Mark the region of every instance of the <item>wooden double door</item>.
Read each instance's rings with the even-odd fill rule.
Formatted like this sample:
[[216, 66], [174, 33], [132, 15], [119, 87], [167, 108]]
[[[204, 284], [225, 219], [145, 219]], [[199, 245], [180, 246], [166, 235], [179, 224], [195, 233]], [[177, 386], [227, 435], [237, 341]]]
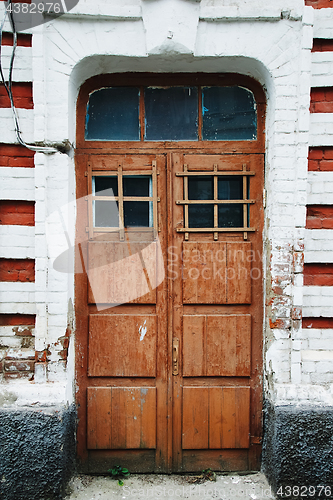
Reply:
[[[104, 473], [115, 465], [126, 467], [133, 472], [171, 472], [196, 471], [206, 468], [222, 471], [256, 470], [259, 466], [262, 411], [262, 302], [263, 154], [211, 154], [176, 151], [132, 154], [81, 154], [77, 156], [78, 197], [84, 200], [77, 222], [77, 261], [81, 267], [76, 276], [76, 357], [78, 396], [78, 453], [82, 470], [94, 473]], [[115, 216], [108, 216], [110, 209], [118, 211]]]

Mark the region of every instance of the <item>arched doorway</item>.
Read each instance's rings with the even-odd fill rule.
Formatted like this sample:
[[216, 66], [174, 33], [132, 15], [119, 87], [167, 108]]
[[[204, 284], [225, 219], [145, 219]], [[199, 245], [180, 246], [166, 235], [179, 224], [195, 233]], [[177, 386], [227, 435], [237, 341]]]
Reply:
[[75, 275], [76, 357], [78, 396], [78, 453], [82, 469], [91, 472], [105, 472], [117, 463], [136, 472], [168, 472], [195, 471], [210, 467], [215, 470], [256, 470], [259, 466], [262, 406], [262, 345], [263, 291], [262, 256], [265, 99], [260, 85], [252, 79], [238, 75], [180, 74], [118, 74], [92, 78], [82, 86], [78, 99], [76, 169], [77, 198], [83, 201], [77, 217], [77, 262], [81, 263], [83, 272]]

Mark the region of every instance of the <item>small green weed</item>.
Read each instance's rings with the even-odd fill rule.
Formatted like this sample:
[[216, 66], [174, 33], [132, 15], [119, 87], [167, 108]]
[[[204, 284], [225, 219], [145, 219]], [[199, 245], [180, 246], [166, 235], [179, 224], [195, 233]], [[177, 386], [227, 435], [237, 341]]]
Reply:
[[107, 471], [110, 473], [111, 477], [115, 479], [118, 479], [118, 485], [123, 486], [124, 484], [122, 478], [126, 479], [127, 478], [130, 476], [130, 471], [129, 473], [128, 469], [124, 468], [119, 465], [117, 465]]

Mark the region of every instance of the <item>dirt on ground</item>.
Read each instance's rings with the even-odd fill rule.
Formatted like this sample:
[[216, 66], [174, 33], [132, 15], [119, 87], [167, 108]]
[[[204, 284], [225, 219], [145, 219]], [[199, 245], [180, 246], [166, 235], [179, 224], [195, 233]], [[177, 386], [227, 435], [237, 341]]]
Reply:
[[170, 475], [152, 474], [134, 474], [126, 479], [119, 479], [124, 485], [118, 484], [118, 480], [108, 476], [96, 476], [80, 475], [73, 478], [69, 486], [69, 493], [65, 500], [104, 500], [123, 499], [136, 500], [141, 499], [146, 500], [180, 499], [203, 500], [266, 500], [275, 498], [263, 474], [259, 473], [253, 473], [241, 475], [212, 473], [208, 472], [207, 474]]

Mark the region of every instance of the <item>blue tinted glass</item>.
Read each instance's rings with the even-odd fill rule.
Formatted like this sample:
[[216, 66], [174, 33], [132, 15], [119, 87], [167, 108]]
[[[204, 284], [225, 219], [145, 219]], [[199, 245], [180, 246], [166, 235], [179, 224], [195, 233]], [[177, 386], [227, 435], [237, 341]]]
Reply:
[[93, 195], [110, 196], [118, 196], [118, 178], [114, 176], [113, 177], [109, 176], [93, 176]]
[[252, 140], [256, 139], [257, 120], [255, 100], [251, 91], [241, 87], [202, 87], [202, 113], [203, 117], [202, 136], [204, 140]]
[[243, 205], [239, 204], [224, 204], [218, 206], [218, 224], [220, 228], [235, 227], [243, 227]]
[[140, 140], [139, 111], [139, 89], [134, 87], [113, 87], [109, 88], [104, 88], [91, 93], [87, 107], [85, 131], [85, 140]]
[[145, 119], [146, 123], [145, 140], [198, 140], [197, 124], [198, 110], [198, 92], [196, 87], [187, 87], [151, 88], [149, 87], [145, 89]]
[[151, 176], [139, 176], [123, 176], [123, 196], [133, 196], [148, 197], [150, 196], [151, 180]]
[[238, 177], [234, 176], [221, 176], [218, 180], [218, 200], [238, 200], [243, 199], [243, 178]]
[[191, 200], [213, 200], [213, 194], [214, 190], [213, 185], [213, 177], [209, 176], [188, 176], [188, 198]]
[[124, 201], [124, 227], [152, 227], [151, 214], [151, 202], [135, 201]]
[[214, 228], [214, 205], [206, 205], [194, 204], [188, 206], [189, 224], [189, 228]]

